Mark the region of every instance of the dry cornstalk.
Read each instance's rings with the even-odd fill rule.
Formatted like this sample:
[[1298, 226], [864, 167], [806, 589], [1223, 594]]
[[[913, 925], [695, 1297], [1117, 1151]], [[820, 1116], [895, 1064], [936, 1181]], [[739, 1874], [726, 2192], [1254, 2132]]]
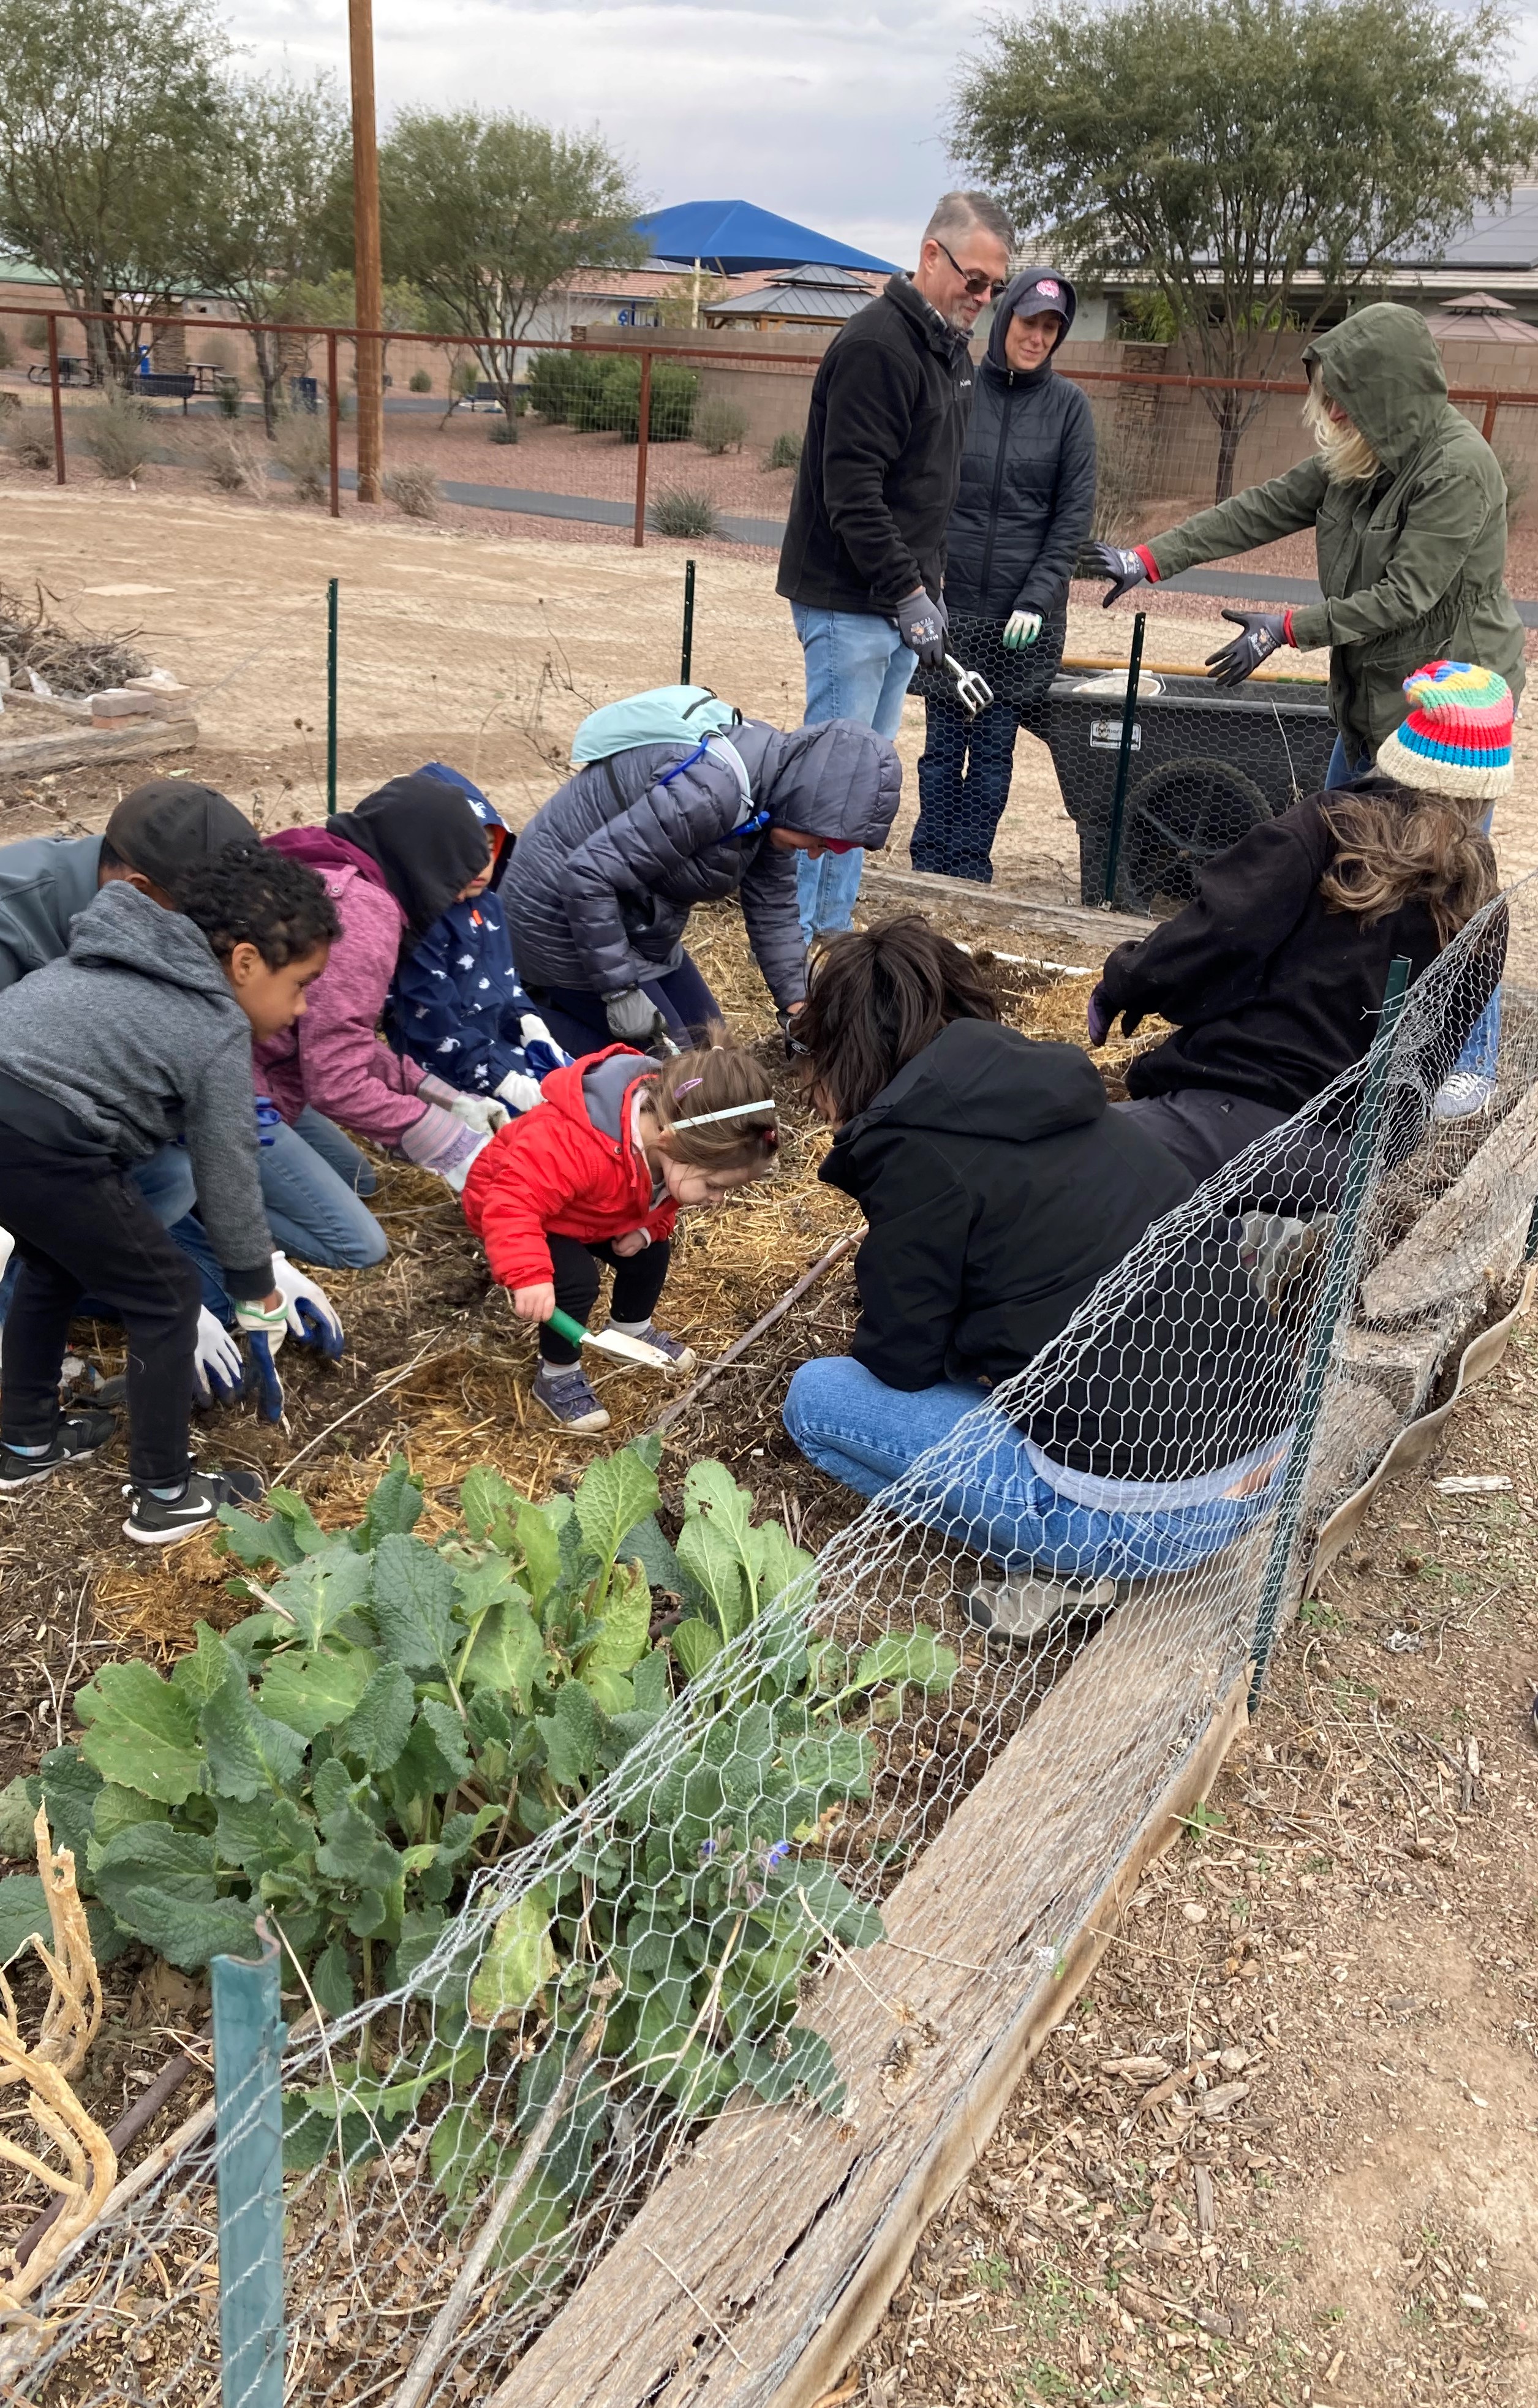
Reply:
[[52, 1849], [45, 1808], [39, 1808], [35, 1827], [39, 1874], [49, 1909], [52, 1946], [35, 1934], [33, 1943], [50, 1975], [50, 1990], [37, 2043], [30, 2048], [22, 2039], [12, 1991], [0, 1971], [0, 2089], [25, 2085], [33, 2121], [64, 2160], [64, 2169], [0, 2134], [0, 2158], [61, 2196], [62, 2209], [23, 2266], [12, 2251], [0, 2258], [0, 2315], [22, 2313], [21, 2303], [50, 2272], [66, 2247], [95, 2219], [116, 2179], [116, 2157], [108, 2138], [80, 2102], [71, 2085], [99, 2028], [103, 2005], [100, 1980], [77, 1885], [72, 1851]]

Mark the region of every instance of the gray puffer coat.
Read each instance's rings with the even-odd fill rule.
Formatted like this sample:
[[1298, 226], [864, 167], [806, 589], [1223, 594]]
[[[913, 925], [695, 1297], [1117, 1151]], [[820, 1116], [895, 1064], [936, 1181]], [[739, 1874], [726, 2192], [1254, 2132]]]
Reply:
[[[689, 762], [689, 749], [673, 742], [640, 746], [582, 768], [543, 806], [521, 835], [500, 890], [519, 974], [530, 989], [564, 987], [608, 996], [678, 968], [691, 906], [740, 893], [750, 943], [777, 1006], [783, 1010], [805, 996], [806, 966], [798, 913], [795, 853], [772, 847], [766, 825], [734, 836], [741, 820], [767, 810], [770, 824], [865, 848], [884, 845], [899, 806], [901, 769], [893, 745], [859, 722], [836, 720], [786, 732], [755, 721], [743, 722], [729, 737], [749, 775], [752, 799], [746, 806], [729, 761], [718, 751]], [[690, 763], [665, 783], [665, 772]]]

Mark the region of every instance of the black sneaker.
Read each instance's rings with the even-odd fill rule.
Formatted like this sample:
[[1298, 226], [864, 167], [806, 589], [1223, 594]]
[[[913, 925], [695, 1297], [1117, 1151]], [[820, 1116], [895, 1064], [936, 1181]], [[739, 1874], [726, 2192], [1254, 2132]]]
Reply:
[[23, 1455], [8, 1446], [0, 1447], [0, 1494], [11, 1494], [42, 1482], [59, 1468], [95, 1453], [111, 1439], [117, 1427], [117, 1416], [109, 1411], [88, 1411], [61, 1417], [48, 1449], [40, 1455]]
[[266, 1490], [259, 1474], [246, 1470], [192, 1471], [180, 1496], [172, 1499], [158, 1498], [147, 1486], [130, 1485], [122, 1491], [134, 1498], [130, 1514], [122, 1526], [127, 1539], [144, 1545], [167, 1545], [213, 1523], [222, 1505], [248, 1506], [261, 1502]]

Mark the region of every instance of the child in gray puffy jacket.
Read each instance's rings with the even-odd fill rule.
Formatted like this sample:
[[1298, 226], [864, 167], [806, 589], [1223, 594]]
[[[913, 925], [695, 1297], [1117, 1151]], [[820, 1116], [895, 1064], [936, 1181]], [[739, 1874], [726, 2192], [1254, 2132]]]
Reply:
[[0, 995], [0, 1223], [13, 1234], [22, 1269], [0, 1339], [0, 1494], [15, 1495], [106, 1443], [116, 1426], [110, 1412], [61, 1414], [57, 1379], [71, 1314], [88, 1291], [117, 1314], [126, 1328], [132, 1510], [123, 1531], [138, 1543], [167, 1543], [211, 1521], [221, 1503], [261, 1496], [254, 1474], [192, 1471], [187, 1442], [200, 1287], [195, 1268], [155, 1219], [126, 1174], [158, 1147], [183, 1136], [192, 1160], [203, 1220], [242, 1327], [271, 1352], [282, 1341], [288, 1312], [274, 1283], [271, 1239], [260, 1197], [251, 1046], [303, 1013], [305, 987], [323, 970], [338, 920], [321, 882], [300, 865], [254, 845], [234, 847], [185, 882], [180, 912], [167, 910], [124, 882], [106, 884], [74, 923], [69, 952]]

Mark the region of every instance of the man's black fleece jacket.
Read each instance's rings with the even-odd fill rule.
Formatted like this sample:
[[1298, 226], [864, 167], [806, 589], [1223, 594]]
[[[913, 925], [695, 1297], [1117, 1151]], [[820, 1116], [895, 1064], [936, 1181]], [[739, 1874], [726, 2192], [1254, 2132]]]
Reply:
[[956, 498], [973, 374], [967, 337], [945, 323], [904, 276], [898, 275], [835, 337], [817, 371], [777, 580], [778, 594], [804, 606], [890, 617], [921, 585], [937, 597], [944, 578], [946, 527]]

